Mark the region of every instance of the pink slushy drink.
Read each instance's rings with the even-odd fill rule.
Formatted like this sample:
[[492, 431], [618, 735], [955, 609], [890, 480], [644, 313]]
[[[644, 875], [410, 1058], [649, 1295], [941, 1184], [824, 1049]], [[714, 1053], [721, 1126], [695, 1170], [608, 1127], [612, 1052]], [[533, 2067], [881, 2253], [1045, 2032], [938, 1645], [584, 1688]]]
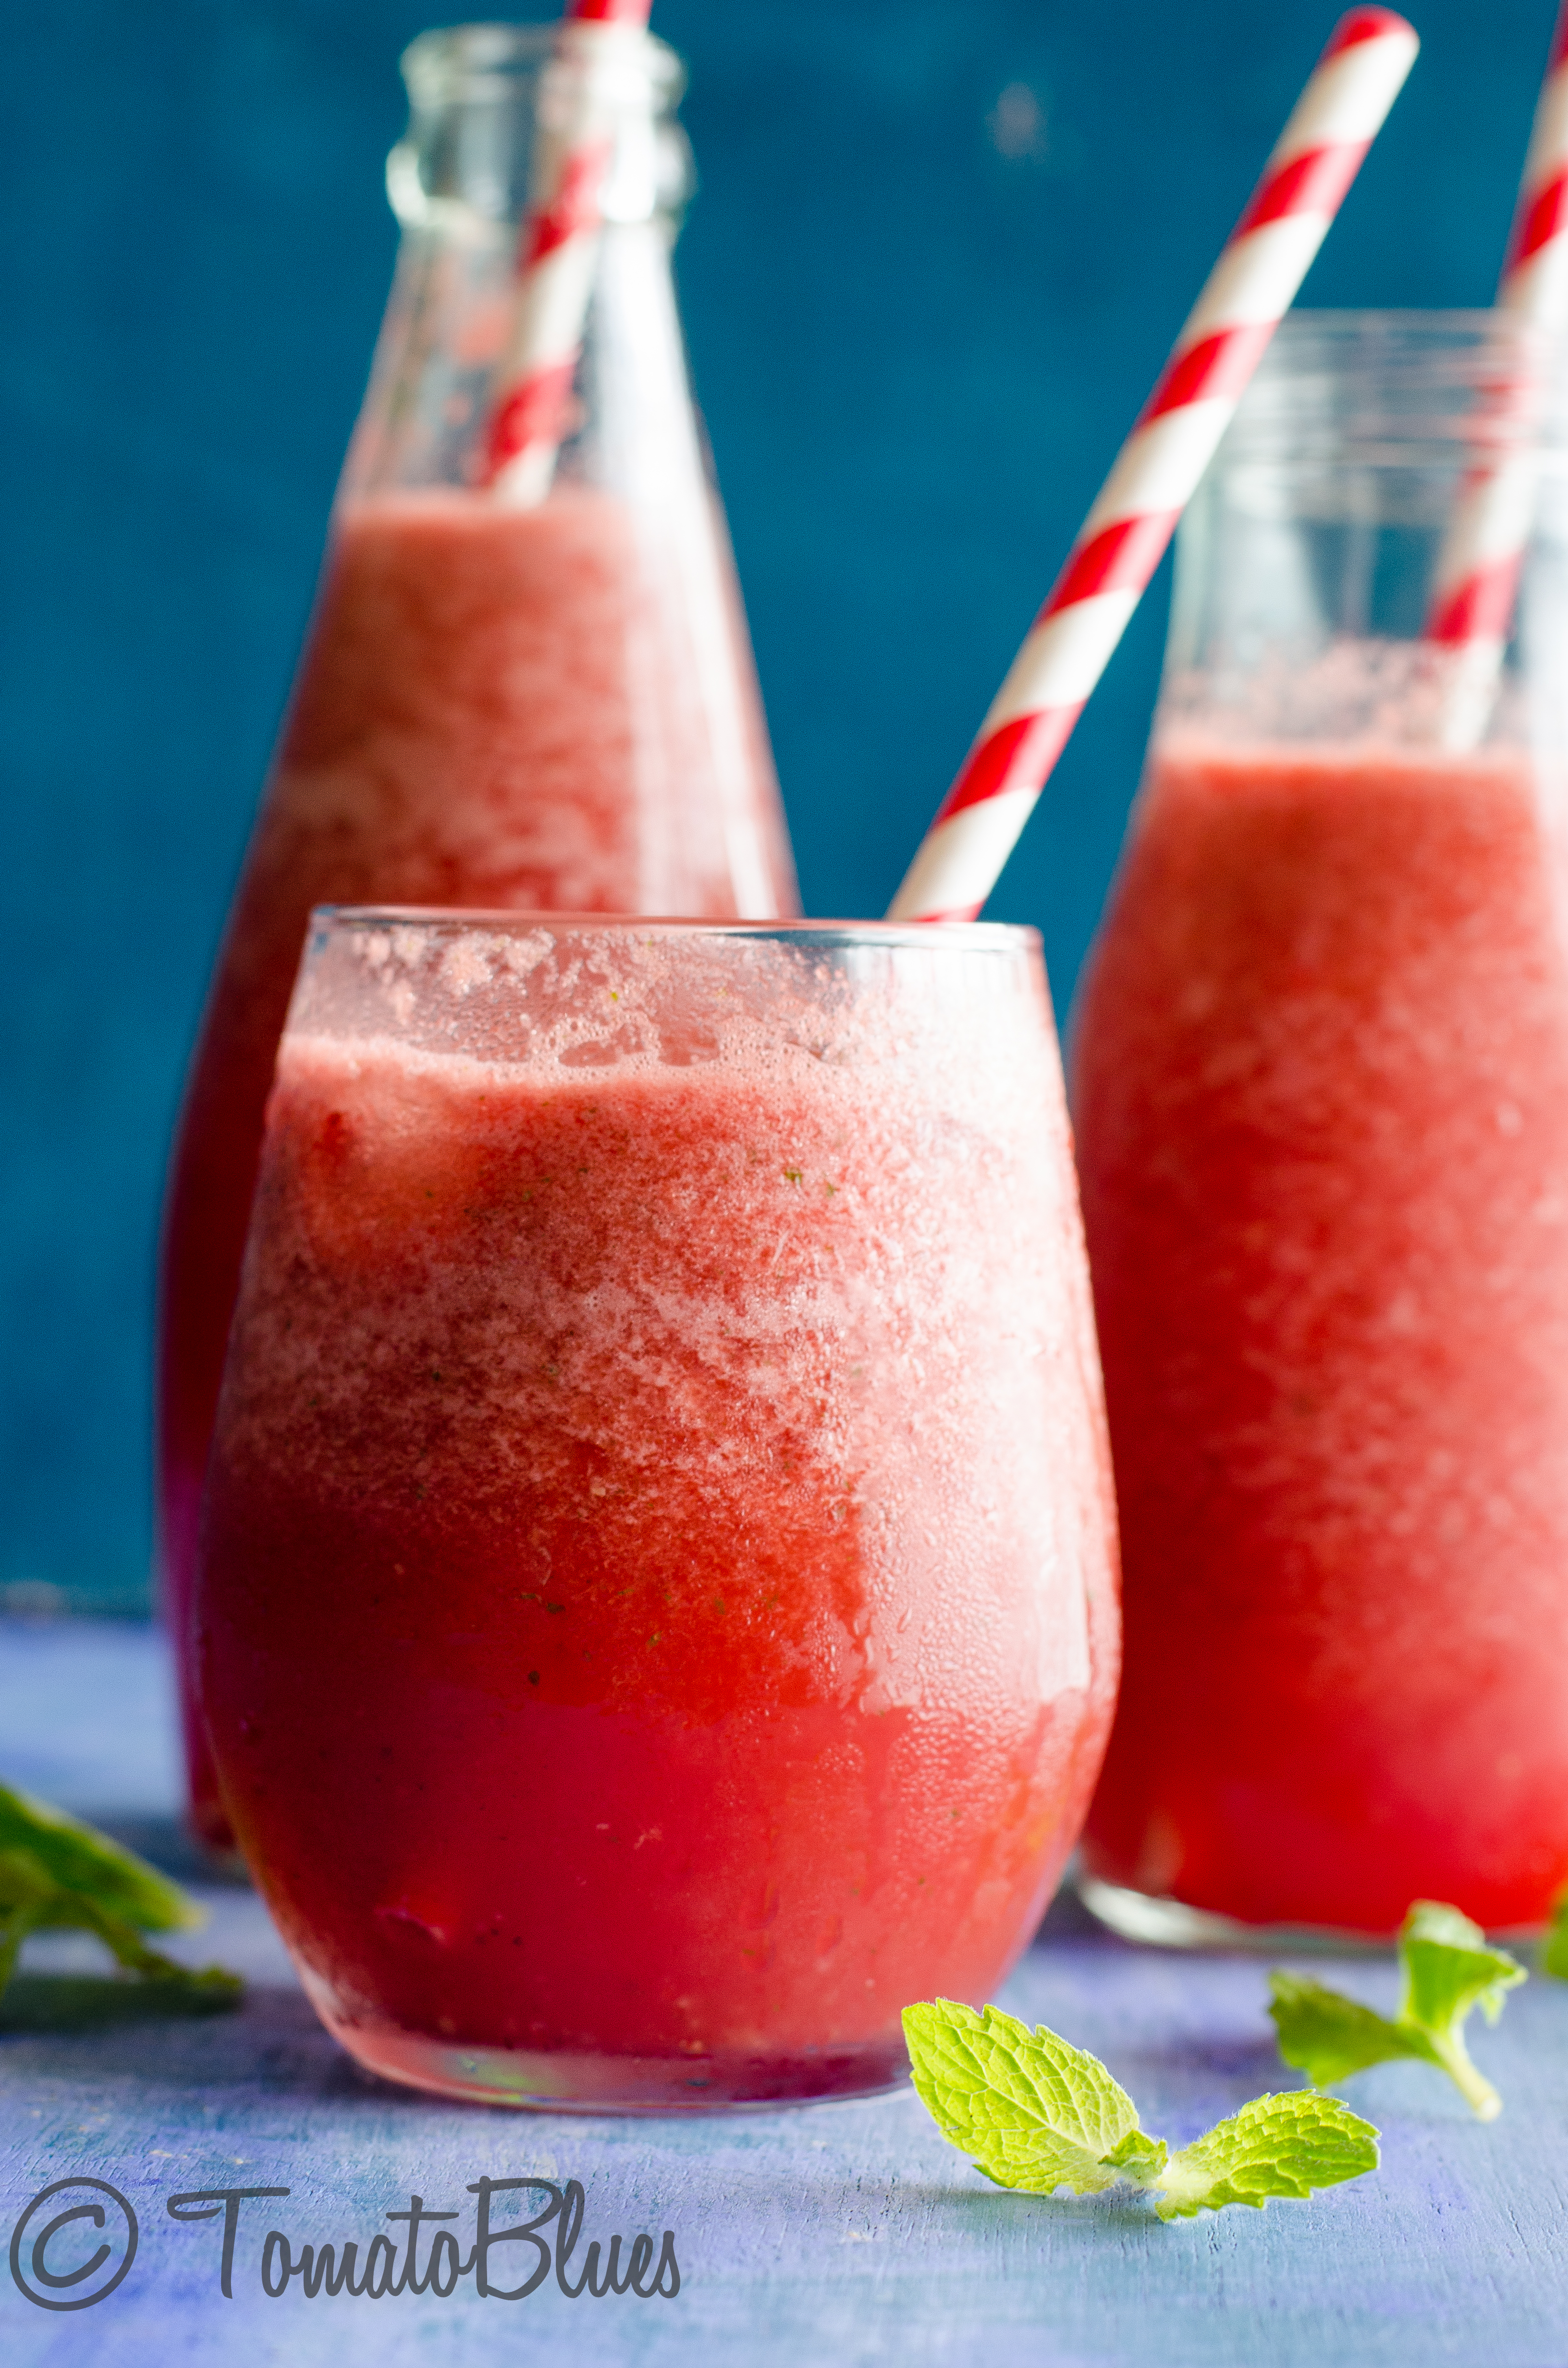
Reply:
[[1517, 748], [1449, 757], [1415, 745], [1225, 742], [1176, 724], [1160, 736], [1076, 1019], [1074, 1108], [1119, 1497], [1127, 1604], [1127, 1664], [1118, 1723], [1087, 1833], [1088, 1867], [1103, 1880], [1252, 1922], [1309, 1922], [1388, 1933], [1417, 1896], [1448, 1900], [1493, 1928], [1538, 1922], [1568, 1875], [1568, 987], [1558, 834], [1532, 760]]
[[1028, 1940], [1075, 1837], [1102, 1750], [1117, 1671], [1114, 1524], [1067, 1133], [1042, 982], [1016, 931], [846, 951], [827, 941], [706, 940], [646, 925], [446, 936], [344, 917], [312, 960], [282, 1050], [214, 1454], [199, 1603], [203, 1704], [238, 1835], [327, 2024], [363, 2062], [415, 2083], [492, 2099], [675, 2106], [849, 2091], [881, 2085], [903, 2067], [900, 2008], [934, 1992], [983, 2000]]

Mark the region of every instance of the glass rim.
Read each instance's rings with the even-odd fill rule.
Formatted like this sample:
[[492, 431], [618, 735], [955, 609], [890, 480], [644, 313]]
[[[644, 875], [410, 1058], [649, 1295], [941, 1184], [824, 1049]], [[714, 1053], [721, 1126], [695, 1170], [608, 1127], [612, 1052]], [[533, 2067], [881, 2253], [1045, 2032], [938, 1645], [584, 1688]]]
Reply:
[[323, 905], [312, 909], [309, 930], [408, 927], [434, 934], [529, 934], [542, 929], [558, 933], [598, 933], [626, 938], [643, 932], [668, 937], [688, 936], [707, 940], [767, 941], [837, 949], [861, 946], [995, 953], [1031, 952], [1042, 948], [1041, 933], [1031, 925], [994, 922], [893, 922], [803, 918], [710, 919], [691, 916], [381, 905]]

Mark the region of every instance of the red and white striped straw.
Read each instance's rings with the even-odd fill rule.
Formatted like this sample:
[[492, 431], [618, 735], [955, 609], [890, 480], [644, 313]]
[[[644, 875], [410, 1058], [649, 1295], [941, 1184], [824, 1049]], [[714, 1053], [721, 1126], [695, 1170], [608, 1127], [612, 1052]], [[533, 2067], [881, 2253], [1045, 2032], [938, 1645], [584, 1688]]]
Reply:
[[1496, 298], [1497, 305], [1533, 323], [1559, 324], [1568, 313], [1568, 6], [1559, 13], [1534, 118], [1513, 229]]
[[544, 108], [538, 129], [532, 188], [518, 245], [512, 323], [493, 381], [482, 459], [482, 481], [498, 498], [518, 507], [534, 507], [548, 495], [563, 436], [599, 244], [602, 191], [613, 154], [613, 127], [605, 100], [606, 72], [613, 65], [613, 47], [646, 28], [651, 0], [569, 0], [557, 37], [567, 121], [550, 122]]
[[1293, 297], [1417, 52], [1417, 36], [1401, 17], [1381, 6], [1360, 6], [1342, 17], [1273, 151], [1259, 184], [1190, 313], [1155, 389], [1089, 513], [1056, 585], [1036, 620], [889, 911], [890, 920], [971, 920], [983, 905], [1087, 699], [1116, 646], [1274, 331]]
[[[1438, 561], [1426, 630], [1428, 638], [1465, 653], [1446, 708], [1443, 736], [1450, 745], [1472, 745], [1484, 733], [1511, 625], [1522, 562], [1536, 508], [1537, 473], [1532, 456], [1522, 453], [1471, 472], [1460, 491]], [[1558, 336], [1568, 324], [1568, 0], [1562, 0], [1534, 119], [1512, 231], [1495, 299], [1495, 309], [1546, 336]], [[1523, 385], [1506, 393], [1499, 410], [1518, 419], [1540, 390]]]

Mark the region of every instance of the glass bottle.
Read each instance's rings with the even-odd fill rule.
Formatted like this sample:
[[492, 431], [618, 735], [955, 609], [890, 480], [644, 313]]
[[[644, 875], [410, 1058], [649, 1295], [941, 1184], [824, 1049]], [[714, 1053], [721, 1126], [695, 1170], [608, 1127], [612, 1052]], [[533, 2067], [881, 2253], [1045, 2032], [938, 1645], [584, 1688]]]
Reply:
[[[1181, 532], [1166, 679], [1118, 879], [1079, 994], [1073, 1053], [1074, 1115], [1119, 1491], [1125, 1574], [1126, 1659], [1121, 1708], [1085, 1839], [1090, 1902], [1124, 1932], [1176, 1941], [1293, 1925], [1389, 1935], [1418, 1896], [1452, 1902], [1489, 1928], [1538, 1923], [1568, 1874], [1568, 973], [1563, 928], [1568, 583], [1563, 406], [1553, 361], [1495, 316], [1303, 314], [1288, 319]], [[1451, 521], [1481, 473], [1505, 468], [1533, 495], [1533, 522], [1505, 649], [1441, 642], [1434, 627]]]
[[[791, 863], [723, 518], [691, 402], [668, 258], [689, 182], [689, 153], [674, 115], [682, 68], [662, 42], [629, 35], [620, 59], [600, 239], [566, 439], [547, 499], [527, 510], [491, 498], [480, 483], [491, 377], [508, 329], [514, 264], [544, 77], [565, 73], [551, 27], [480, 26], [423, 35], [404, 55], [410, 129], [389, 160], [388, 188], [403, 233], [386, 319], [339, 490], [313, 621], [223, 943], [188, 1081], [165, 1207], [160, 1345], [160, 1508], [165, 1610], [181, 1656], [206, 1458], [277, 1043], [312, 905], [359, 902], [767, 917], [798, 910]], [[186, 1694], [187, 1756], [196, 1829], [217, 1847], [227, 1838], [204, 1742]]]

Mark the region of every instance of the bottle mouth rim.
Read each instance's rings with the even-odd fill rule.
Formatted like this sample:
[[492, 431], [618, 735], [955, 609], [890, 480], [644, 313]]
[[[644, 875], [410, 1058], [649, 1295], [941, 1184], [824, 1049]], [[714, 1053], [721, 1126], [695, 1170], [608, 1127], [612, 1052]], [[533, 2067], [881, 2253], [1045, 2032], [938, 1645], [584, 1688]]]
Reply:
[[1452, 464], [1457, 455], [1529, 453], [1560, 462], [1568, 443], [1568, 341], [1499, 310], [1302, 309], [1288, 313], [1261, 360], [1221, 449], [1221, 464], [1287, 459], [1302, 464], [1349, 459], [1390, 466]]
[[[400, 66], [412, 105], [420, 111], [515, 97], [518, 87], [531, 82], [558, 50], [561, 21], [528, 24], [484, 22], [433, 28], [418, 35], [401, 54]], [[669, 44], [639, 27], [589, 28], [596, 35], [610, 34], [620, 66], [643, 76], [659, 105], [674, 107], [686, 89], [685, 63]]]
[[589, 75], [614, 142], [614, 161], [599, 199], [608, 227], [663, 219], [673, 233], [697, 184], [690, 151], [676, 111], [686, 86], [685, 63], [672, 48], [641, 28], [624, 23], [556, 20], [546, 23], [477, 23], [426, 31], [408, 46], [400, 61], [410, 103], [407, 127], [387, 158], [386, 187], [392, 209], [405, 232], [433, 232], [460, 245], [484, 245], [513, 233], [523, 214], [524, 191], [506, 161], [526, 153], [525, 133], [573, 106]]
[[1402, 336], [1435, 341], [1445, 338], [1454, 342], [1493, 336], [1527, 336], [1532, 334], [1519, 317], [1492, 307], [1444, 308], [1398, 307], [1324, 307], [1293, 306], [1281, 319], [1277, 336], [1294, 339], [1311, 334], [1353, 334], [1367, 340]]

